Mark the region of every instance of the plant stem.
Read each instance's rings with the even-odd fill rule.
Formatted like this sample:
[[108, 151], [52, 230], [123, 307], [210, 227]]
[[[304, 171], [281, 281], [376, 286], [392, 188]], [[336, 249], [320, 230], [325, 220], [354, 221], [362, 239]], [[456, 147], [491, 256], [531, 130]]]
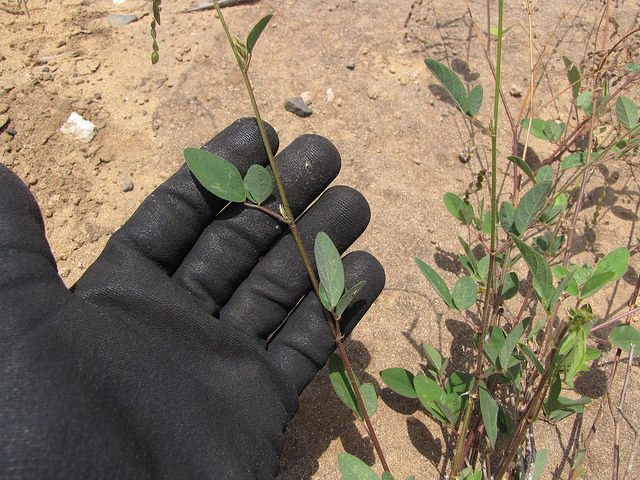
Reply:
[[372, 442], [380, 460], [384, 470], [388, 472], [390, 471], [370, 419], [367, 413], [354, 375], [342, 342], [342, 341], [336, 338], [336, 344], [344, 363], [351, 383], [364, 419]]
[[469, 397], [456, 446], [456, 450], [451, 469], [450, 478], [455, 478], [462, 465], [464, 458], [466, 438], [470, 420], [475, 404], [475, 397], [477, 393], [484, 360], [484, 338], [490, 323], [492, 309], [490, 308], [492, 291], [494, 287], [495, 266], [496, 260], [495, 255], [497, 235], [496, 228], [497, 208], [497, 138], [500, 97], [501, 54], [502, 48], [503, 20], [503, 0], [499, 0], [498, 23], [498, 35], [497, 54], [495, 75], [494, 114], [491, 132], [492, 145], [491, 198], [491, 238], [489, 267], [484, 301], [482, 322], [478, 342], [478, 349], [474, 382]]
[[[315, 293], [319, 298], [319, 283], [299, 234], [294, 217], [290, 209], [265, 129], [253, 91], [248, 74], [248, 63], [245, 65], [234, 44], [233, 38], [227, 26], [217, 0], [212, 0], [217, 13], [241, 72], [258, 125], [281, 200], [284, 213], [283, 217], [272, 212], [268, 213], [284, 220], [289, 226], [309, 275]], [[321, 307], [331, 330], [333, 337], [355, 393], [358, 404], [368, 429], [370, 437], [385, 471], [390, 471], [360, 393], [353, 370], [342, 343], [342, 337], [339, 326], [339, 320], [330, 312], [323, 307]]]

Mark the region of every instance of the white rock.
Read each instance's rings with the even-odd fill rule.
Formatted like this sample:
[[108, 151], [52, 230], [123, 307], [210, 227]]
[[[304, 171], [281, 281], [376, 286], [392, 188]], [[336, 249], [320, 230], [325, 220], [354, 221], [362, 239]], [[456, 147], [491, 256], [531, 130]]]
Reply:
[[305, 91], [300, 94], [300, 96], [308, 106], [309, 105], [312, 103], [312, 95], [310, 91]]
[[116, 5], [120, 5], [124, 3], [125, 3], [126, 0], [113, 0], [113, 4]]
[[92, 141], [96, 134], [96, 128], [94, 124], [84, 119], [78, 114], [76, 112], [72, 112], [67, 120], [60, 129], [63, 134], [71, 135], [78, 140], [87, 143]]
[[328, 88], [326, 91], [327, 102], [332, 102], [334, 99], [334, 93], [332, 89], [333, 88]]

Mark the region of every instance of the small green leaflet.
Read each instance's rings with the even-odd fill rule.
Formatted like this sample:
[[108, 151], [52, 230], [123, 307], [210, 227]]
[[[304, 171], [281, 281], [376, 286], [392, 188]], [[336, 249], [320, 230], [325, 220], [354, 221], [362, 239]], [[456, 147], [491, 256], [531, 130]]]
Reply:
[[241, 176], [237, 168], [232, 164], [226, 160], [202, 149], [188, 148], [184, 150], [185, 160], [196, 179], [209, 191], [220, 198], [232, 202], [244, 202], [246, 198], [245, 187]]
[[405, 369], [401, 368], [389, 368], [380, 372], [380, 376], [381, 378], [389, 388], [398, 394], [410, 398], [418, 398], [413, 384], [414, 376], [412, 373]]
[[340, 318], [346, 309], [351, 303], [365, 285], [367, 281], [360, 281], [344, 293], [338, 302], [335, 307], [335, 313], [338, 318]]
[[331, 307], [335, 307], [339, 301], [344, 291], [344, 270], [339, 252], [327, 234], [323, 232], [319, 232], [316, 237], [314, 249], [315, 258], [321, 285], [323, 286], [328, 300]]
[[480, 382], [478, 391], [483, 422], [486, 432], [492, 447], [495, 446], [498, 431], [497, 426], [498, 410], [498, 406], [484, 383], [485, 382]]
[[522, 198], [515, 211], [514, 218], [514, 225], [515, 231], [518, 235], [522, 235], [538, 218], [542, 212], [545, 206], [552, 187], [552, 182], [548, 181], [542, 181], [533, 186]]
[[535, 457], [534, 466], [531, 476], [532, 480], [534, 480], [540, 477], [544, 471], [547, 461], [549, 452], [546, 448], [541, 450], [538, 450]]
[[271, 19], [273, 15], [269, 14], [262, 18], [253, 28], [247, 37], [246, 46], [248, 53], [251, 54], [259, 37]]
[[553, 282], [553, 277], [549, 266], [544, 258], [521, 240], [513, 235], [510, 236], [522, 254], [524, 259], [533, 275], [534, 281], [537, 285], [544, 304], [544, 301], [550, 298], [554, 291]]
[[448, 307], [452, 308], [452, 297], [450, 292], [446, 284], [442, 278], [429, 266], [424, 262], [416, 257], [414, 257], [414, 261], [415, 261], [425, 277], [436, 291], [440, 295], [447, 305]]
[[260, 165], [254, 164], [249, 169], [244, 179], [244, 183], [247, 196], [251, 201], [260, 206], [271, 194], [273, 190], [273, 183], [270, 174], [265, 168]]
[[534, 182], [536, 181], [535, 177], [532, 171], [526, 162], [521, 158], [517, 156], [508, 156], [507, 159], [516, 165]]
[[580, 93], [581, 83], [581, 74], [578, 68], [568, 57], [564, 56], [563, 59], [568, 70], [568, 79], [572, 86], [572, 90], [574, 101]]
[[616, 116], [618, 120], [625, 128], [630, 129], [634, 128], [638, 123], [639, 113], [637, 107], [632, 100], [625, 96], [621, 96], [617, 98], [616, 107]]
[[475, 281], [470, 277], [464, 276], [457, 281], [454, 287], [452, 298], [453, 307], [458, 311], [462, 311], [467, 309], [474, 305], [477, 299], [477, 287]]
[[432, 59], [425, 59], [425, 64], [429, 69], [437, 78], [442, 84], [451, 96], [462, 113], [467, 113], [468, 103], [466, 90], [458, 75], [452, 70], [446, 66]]
[[348, 453], [343, 453], [338, 456], [338, 465], [341, 473], [344, 480], [380, 480], [376, 473], [368, 465], [358, 458]]
[[617, 325], [611, 333], [609, 339], [612, 344], [618, 348], [626, 352], [630, 352], [630, 346], [632, 343], [636, 345], [635, 354], [640, 354], [640, 332], [632, 326], [627, 324]]
[[448, 211], [457, 219], [461, 221], [466, 225], [469, 225], [473, 220], [474, 211], [473, 210], [473, 206], [468, 202], [464, 202], [460, 197], [453, 193], [448, 192], [443, 195], [443, 200]]
[[467, 114], [473, 117], [477, 116], [481, 106], [483, 98], [483, 90], [481, 85], [477, 85], [470, 90], [467, 101]]

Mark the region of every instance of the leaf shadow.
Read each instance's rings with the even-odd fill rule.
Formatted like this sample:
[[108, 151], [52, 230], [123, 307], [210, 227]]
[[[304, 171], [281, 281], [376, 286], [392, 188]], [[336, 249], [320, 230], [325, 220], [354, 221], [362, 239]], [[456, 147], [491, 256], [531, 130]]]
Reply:
[[461, 321], [449, 318], [445, 320], [445, 326], [452, 336], [450, 351], [451, 360], [447, 370], [446, 375], [450, 375], [453, 371], [471, 371], [475, 361], [475, 354], [473, 338], [476, 332], [470, 325]]
[[[357, 428], [355, 414], [334, 394], [326, 365], [300, 396], [300, 407], [298, 412], [289, 423], [285, 434], [284, 449], [280, 459], [280, 470], [276, 478], [278, 480], [310, 480], [319, 468], [319, 459], [335, 439], [339, 439], [345, 451], [356, 456], [369, 465], [375, 464], [375, 455], [373, 447], [368, 437], [364, 437]], [[372, 382], [380, 395], [380, 388], [375, 379], [363, 372], [371, 360], [370, 353], [362, 342], [351, 339], [345, 342], [345, 349], [360, 380]]]
[[436, 247], [436, 251], [434, 254], [434, 260], [436, 264], [440, 269], [445, 270], [454, 274], [459, 275], [462, 271], [462, 267], [460, 263], [458, 255], [447, 251], [437, 246]]
[[445, 88], [438, 84], [431, 84], [427, 87], [430, 91], [438, 100], [457, 108], [457, 104], [456, 103], [449, 93]]

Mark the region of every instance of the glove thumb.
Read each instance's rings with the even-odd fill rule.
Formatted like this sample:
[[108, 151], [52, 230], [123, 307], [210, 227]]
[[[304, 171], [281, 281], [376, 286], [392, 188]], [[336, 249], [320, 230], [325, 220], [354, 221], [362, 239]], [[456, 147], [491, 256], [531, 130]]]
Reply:
[[38, 205], [28, 189], [20, 179], [4, 165], [0, 164], [0, 244], [0, 309], [2, 320], [0, 327], [2, 342], [9, 341], [16, 335], [35, 327], [35, 322], [44, 317], [68, 298], [69, 293], [58, 275], [55, 261], [45, 236], [44, 224]]

